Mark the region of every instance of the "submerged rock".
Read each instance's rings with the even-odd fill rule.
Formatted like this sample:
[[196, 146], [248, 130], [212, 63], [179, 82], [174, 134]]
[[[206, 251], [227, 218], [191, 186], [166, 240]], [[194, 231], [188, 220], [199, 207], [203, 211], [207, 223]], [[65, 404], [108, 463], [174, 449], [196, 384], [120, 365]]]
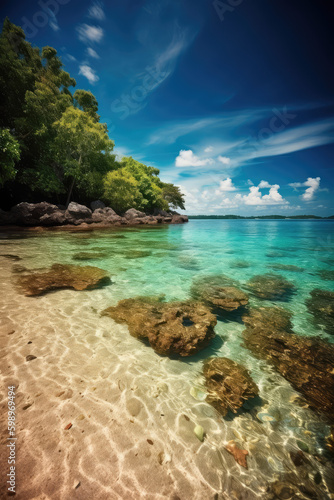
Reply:
[[246, 268], [250, 267], [251, 264], [249, 262], [245, 261], [235, 261], [231, 263], [230, 266], [234, 268]]
[[117, 306], [106, 309], [102, 314], [111, 317], [118, 323], [127, 323], [131, 335], [139, 339], [147, 339], [156, 353], [163, 355], [174, 355], [189, 356], [194, 354], [208, 345], [211, 339], [215, 336], [214, 327], [217, 322], [216, 317], [203, 304], [194, 302], [179, 302], [163, 303], [151, 298], [139, 298], [135, 299], [126, 299], [119, 302]]
[[277, 371], [289, 381], [293, 387], [304, 395], [311, 408], [325, 412], [329, 417], [334, 418], [334, 371], [333, 367], [334, 351], [334, 346], [316, 338], [304, 337], [292, 333], [290, 320], [286, 311], [278, 308], [262, 308], [257, 310], [253, 309], [242, 318], [247, 327], [243, 333], [245, 346], [253, 352], [254, 356], [268, 361], [275, 367]]
[[250, 376], [248, 371], [241, 365], [230, 359], [217, 357], [211, 358], [205, 361], [204, 366], [203, 373], [206, 380], [206, 386], [208, 391], [208, 395], [206, 401], [216, 408], [224, 417], [230, 409], [234, 414], [241, 408], [245, 401], [258, 395], [259, 390], [257, 386]]
[[285, 279], [283, 276], [269, 273], [262, 275], [257, 275], [250, 279], [247, 283], [247, 288], [256, 296], [263, 299], [273, 300], [278, 299], [284, 299], [286, 295], [290, 292], [295, 288], [294, 284]]
[[22, 258], [16, 255], [8, 254], [0, 254], [0, 257], [3, 257], [13, 261], [18, 261], [22, 260]]
[[271, 267], [269, 268], [276, 270], [280, 270], [292, 272], [304, 272], [305, 270], [306, 269], [293, 265], [287, 265], [283, 264], [277, 263], [276, 264], [272, 264], [267, 267]]
[[96, 260], [103, 259], [107, 257], [107, 253], [105, 252], [92, 251], [90, 252], [79, 252], [75, 254], [74, 253], [73, 260], [80, 260], [78, 261], [85, 260]]
[[257, 328], [265, 330], [277, 330], [281, 331], [292, 332], [291, 313], [285, 309], [277, 307], [261, 307], [259, 308], [253, 308], [245, 315], [242, 318], [243, 321], [248, 328], [257, 329]]
[[96, 267], [88, 266], [83, 266], [60, 264], [54, 264], [50, 269], [35, 271], [19, 276], [16, 282], [19, 290], [27, 296], [41, 295], [43, 293], [58, 289], [91, 290], [110, 283], [110, 279], [107, 272]]
[[234, 286], [233, 280], [223, 275], [217, 275], [211, 276], [202, 277], [194, 281], [194, 282], [191, 288], [191, 294], [194, 299], [199, 300], [208, 305], [208, 307], [221, 309], [225, 311], [232, 311], [248, 304], [248, 296], [241, 290]]
[[200, 425], [196, 425], [194, 429], [194, 433], [198, 439], [202, 442], [204, 441], [205, 432], [204, 431], [203, 427]]
[[334, 270], [321, 270], [317, 273], [321, 278], [321, 279], [329, 281], [332, 280], [330, 281], [334, 280]]
[[334, 335], [334, 292], [319, 289], [315, 289], [310, 292], [311, 297], [307, 299], [306, 303], [308, 310], [312, 313], [317, 324], [324, 327], [326, 332], [329, 334]]
[[236, 462], [243, 467], [247, 469], [248, 468], [247, 463], [247, 456], [249, 453], [247, 450], [241, 449], [238, 447], [236, 443], [232, 440], [233, 441], [229, 441], [225, 447], [226, 450], [231, 454], [232, 454]]

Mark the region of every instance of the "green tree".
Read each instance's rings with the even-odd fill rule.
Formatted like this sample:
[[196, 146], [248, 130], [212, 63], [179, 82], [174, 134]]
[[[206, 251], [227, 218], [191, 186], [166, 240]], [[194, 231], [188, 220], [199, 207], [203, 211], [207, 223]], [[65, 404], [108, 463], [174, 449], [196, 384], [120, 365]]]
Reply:
[[89, 91], [79, 89], [75, 91], [73, 97], [79, 108], [88, 113], [98, 122], [100, 118], [97, 113], [98, 109], [98, 103], [94, 95]]
[[15, 163], [19, 161], [20, 157], [20, 150], [18, 141], [15, 140], [8, 129], [0, 129], [0, 185], [3, 185], [6, 181], [14, 179], [16, 174]]
[[142, 208], [142, 196], [138, 188], [138, 183], [135, 178], [131, 175], [127, 169], [123, 168], [107, 173], [104, 179], [104, 198], [116, 212], [120, 214], [131, 208], [135, 208], [139, 209]]
[[158, 176], [160, 172], [158, 168], [147, 166], [130, 157], [124, 157], [121, 162], [121, 167], [125, 169], [137, 180], [138, 188], [142, 196], [141, 208], [148, 212], [152, 212], [155, 208], [168, 209], [168, 205], [163, 198], [162, 193], [161, 182]]
[[182, 208], [180, 209], [185, 210], [185, 207], [184, 202], [185, 204], [184, 196], [181, 192], [180, 188], [177, 186], [173, 184], [169, 183], [162, 183], [162, 195], [164, 199], [168, 204], [169, 207], [173, 209]]
[[64, 177], [70, 181], [68, 190], [67, 205], [69, 202], [75, 185], [86, 192], [91, 188], [92, 171], [100, 174], [102, 183], [102, 175], [106, 173], [110, 168], [110, 164], [113, 158], [110, 154], [115, 144], [108, 138], [106, 125], [98, 123], [88, 113], [73, 107], [68, 107], [60, 119], [54, 123], [54, 127], [57, 133], [54, 145], [55, 147], [54, 151], [58, 164], [62, 165]]

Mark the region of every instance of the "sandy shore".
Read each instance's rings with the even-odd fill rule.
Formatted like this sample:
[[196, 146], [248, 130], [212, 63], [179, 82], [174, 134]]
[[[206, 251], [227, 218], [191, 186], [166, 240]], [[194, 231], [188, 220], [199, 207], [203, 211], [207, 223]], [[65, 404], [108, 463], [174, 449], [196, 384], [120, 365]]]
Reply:
[[[205, 404], [194, 404], [190, 394], [179, 409], [180, 397], [185, 390], [182, 374], [182, 370], [192, 370], [197, 377], [197, 367], [157, 356], [152, 350], [129, 336], [126, 327], [112, 324], [112, 320], [98, 317], [92, 303], [100, 309], [104, 299], [102, 291], [81, 292], [79, 303], [75, 292], [63, 291], [32, 299], [17, 294], [11, 283], [10, 264], [1, 268], [2, 283], [7, 282], [6, 295], [1, 302], [1, 376], [2, 380], [1, 413], [6, 414], [6, 386], [16, 385], [17, 425], [17, 499], [161, 499], [211, 499], [221, 488], [221, 480], [217, 471], [221, 466], [221, 453], [212, 449], [209, 442], [201, 443], [193, 432], [194, 426], [208, 420], [208, 412], [212, 418], [210, 430], [205, 423], [206, 431], [220, 432], [215, 411]], [[4, 446], [8, 433], [2, 418], [1, 441]], [[2, 454], [1, 471], [7, 470], [7, 457]], [[238, 468], [227, 453], [225, 458], [232, 469]], [[4, 473], [0, 486], [2, 493], [6, 490]], [[31, 361], [25, 361], [30, 354], [37, 357]], [[72, 428], [64, 430], [71, 422]]]

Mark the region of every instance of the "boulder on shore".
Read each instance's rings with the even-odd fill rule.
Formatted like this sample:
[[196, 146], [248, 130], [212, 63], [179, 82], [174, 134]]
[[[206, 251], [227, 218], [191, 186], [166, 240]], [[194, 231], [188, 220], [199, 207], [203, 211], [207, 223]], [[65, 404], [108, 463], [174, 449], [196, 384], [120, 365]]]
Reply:
[[171, 223], [174, 224], [181, 224], [187, 222], [188, 222], [188, 217], [184, 215], [181, 215], [176, 213], [172, 216]]
[[163, 303], [153, 298], [122, 299], [116, 306], [107, 309], [101, 314], [112, 317], [117, 323], [127, 323], [131, 335], [139, 339], [147, 339], [154, 350], [159, 354], [167, 356], [173, 355], [188, 356], [192, 355], [206, 347], [215, 335], [214, 328], [217, 322], [216, 318], [204, 304], [193, 302], [179, 302]]
[[183, 223], [188, 221], [187, 217], [176, 214], [176, 212], [170, 213], [162, 211], [157, 215], [148, 215], [133, 208], [129, 209], [122, 218], [111, 207], [105, 207], [103, 202], [98, 200], [92, 203], [94, 209], [93, 213], [87, 206], [72, 202], [68, 205], [67, 209], [62, 206], [57, 206], [46, 202], [34, 203], [23, 202], [13, 207], [9, 212], [0, 209], [0, 225], [37, 226], [59, 226], [63, 225], [76, 226], [92, 224], [96, 224], [100, 227], [108, 226], [133, 225], [145, 224], [150, 225], [173, 223]]
[[47, 220], [49, 217], [63, 214], [63, 212], [55, 205], [46, 202], [42, 202], [34, 204], [32, 203], [23, 202], [14, 206], [9, 213], [10, 214], [11, 222], [9, 222], [14, 224], [31, 226], [40, 225], [41, 218], [45, 221], [45, 225], [48, 225]]
[[92, 216], [92, 211], [87, 207], [83, 205], [81, 205], [75, 202], [71, 202], [68, 206], [66, 211], [65, 214], [67, 219], [84, 219], [91, 218]]
[[98, 222], [111, 223], [118, 222], [122, 220], [122, 218], [116, 214], [116, 213], [113, 209], [109, 207], [104, 207], [106, 208], [99, 208], [95, 209], [92, 215], [92, 219], [94, 222]]
[[93, 212], [98, 209], [103, 209], [107, 206], [100, 200], [97, 200], [90, 203], [90, 207], [92, 211]]
[[40, 295], [44, 293], [58, 289], [72, 289], [80, 291], [83, 290], [91, 290], [111, 283], [110, 278], [107, 272], [96, 267], [60, 264], [53, 264], [50, 269], [40, 270], [22, 274], [17, 278], [16, 283], [20, 292], [28, 296]]
[[245, 346], [257, 357], [266, 360], [274, 366], [278, 372], [288, 380], [295, 389], [303, 394], [311, 408], [325, 412], [330, 418], [334, 419], [334, 372], [333, 368], [334, 346], [317, 338], [300, 336], [292, 332], [289, 314], [280, 308], [261, 308], [252, 310], [242, 318], [247, 327], [243, 333]]
[[204, 363], [203, 373], [206, 380], [206, 386], [208, 390], [208, 394], [206, 401], [216, 408], [224, 417], [230, 409], [235, 414], [241, 408], [245, 401], [258, 395], [259, 391], [258, 387], [252, 379], [247, 370], [241, 365], [230, 359], [222, 357], [208, 358]]
[[132, 209], [128, 209], [124, 214], [124, 217], [129, 220], [133, 219], [146, 217], [146, 215], [145, 213], [140, 211], [133, 208], [130, 208]]

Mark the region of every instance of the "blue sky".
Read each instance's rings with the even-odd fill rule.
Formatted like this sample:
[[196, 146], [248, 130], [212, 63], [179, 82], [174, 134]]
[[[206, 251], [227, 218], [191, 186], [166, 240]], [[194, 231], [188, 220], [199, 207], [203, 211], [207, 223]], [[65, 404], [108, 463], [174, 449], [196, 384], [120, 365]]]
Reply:
[[166, 0], [144, 1], [117, 0], [101, 2], [81, 0], [33, 0], [29, 2], [2, 2], [1, 17], [9, 16], [11, 21], [23, 27], [30, 42], [39, 46], [50, 45], [56, 48], [67, 70], [77, 80], [77, 87], [91, 90], [97, 96], [101, 121], [108, 123], [109, 135], [115, 142], [117, 155], [130, 155], [147, 164], [160, 168], [162, 180], [180, 185], [185, 194], [187, 213], [242, 214], [334, 214], [333, 190], [334, 116], [334, 72], [331, 49], [333, 42], [332, 28], [334, 19], [330, 9], [330, 2], [301, 0], [290, 2], [259, 0]]

